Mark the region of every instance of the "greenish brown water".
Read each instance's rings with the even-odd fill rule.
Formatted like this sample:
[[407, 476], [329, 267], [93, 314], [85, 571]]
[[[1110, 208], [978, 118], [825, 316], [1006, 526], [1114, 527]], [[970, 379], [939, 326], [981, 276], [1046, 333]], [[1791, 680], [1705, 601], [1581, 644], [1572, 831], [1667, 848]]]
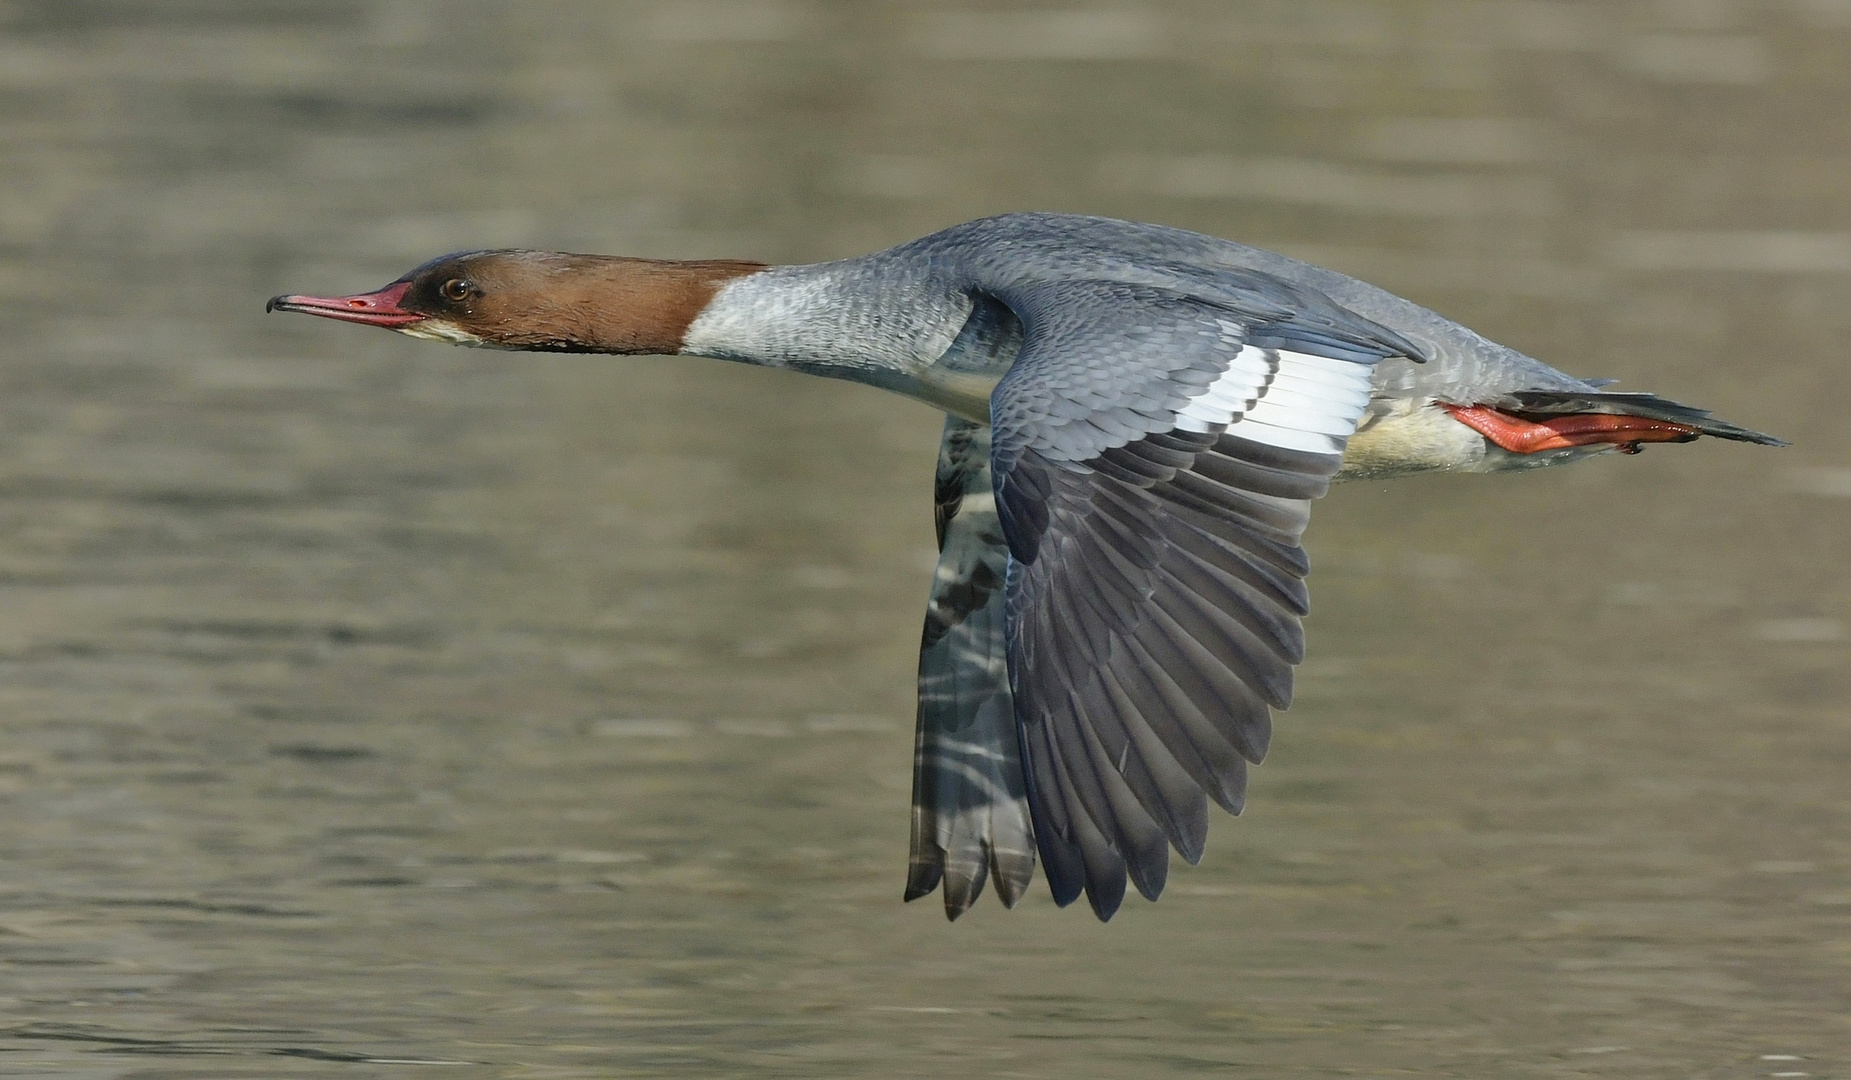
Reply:
[[[1840, 0], [986, 4], [346, 0], [0, 0], [0, 1075], [57, 1077], [1158, 1076], [1851, 1076], [1851, 440], [1844, 423], [1851, 322], [1851, 6]], [[1315, 515], [1311, 660], [1242, 820], [1216, 820], [1205, 861], [1106, 927], [1035, 892], [1015, 913], [987, 901], [954, 926], [930, 903], [902, 905], [913, 663], [929, 568], [936, 415], [871, 391], [694, 360], [537, 357], [458, 350], [261, 310], [274, 292], [369, 289], [441, 250], [509, 243], [658, 256], [807, 260], [862, 252], [985, 213], [1032, 207], [1172, 222], [1283, 250], [1368, 277], [1572, 371], [1658, 391], [1794, 440], [1784, 452], [1708, 442], [1532, 475], [1343, 487]]]

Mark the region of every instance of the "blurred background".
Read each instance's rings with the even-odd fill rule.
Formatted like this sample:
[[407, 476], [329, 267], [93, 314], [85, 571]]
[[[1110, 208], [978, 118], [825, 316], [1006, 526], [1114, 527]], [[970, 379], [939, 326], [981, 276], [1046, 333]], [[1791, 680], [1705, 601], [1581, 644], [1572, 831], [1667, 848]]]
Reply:
[[[61, 1077], [1124, 1076], [1846, 1076], [1851, 1068], [1851, 587], [1847, 343], [1851, 341], [1851, 0], [1104, 0], [1055, 4], [817, 0], [0, 0], [0, 1074]], [[1794, 441], [1785, 451], [1708, 441], [1534, 474], [1342, 486], [1315, 513], [1310, 660], [1241, 820], [1217, 819], [1205, 861], [1106, 927], [1035, 892], [1013, 913], [989, 899], [953, 926], [933, 900], [903, 906], [915, 652], [933, 549], [929, 492], [940, 418], [873, 390], [698, 360], [538, 356], [459, 350], [261, 309], [272, 293], [371, 290], [438, 252], [491, 245], [794, 262], [863, 253], [975, 216], [1022, 208], [1162, 221], [1274, 248], [1373, 280], [1575, 373], [1665, 394]]]

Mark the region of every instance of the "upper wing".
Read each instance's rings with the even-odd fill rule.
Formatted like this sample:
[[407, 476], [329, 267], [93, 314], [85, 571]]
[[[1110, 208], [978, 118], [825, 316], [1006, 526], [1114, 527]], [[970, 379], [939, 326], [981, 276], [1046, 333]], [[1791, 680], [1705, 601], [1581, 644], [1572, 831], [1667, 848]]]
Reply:
[[1276, 281], [1258, 280], [1266, 303], [1248, 305], [1122, 282], [1070, 281], [1025, 287], [1000, 296], [1024, 321], [1023, 351], [992, 397], [993, 463], [1002, 528], [1012, 556], [1007, 577], [1008, 660], [1037, 843], [1055, 899], [1064, 905], [1085, 889], [1098, 917], [1109, 918], [1122, 900], [1127, 875], [1148, 899], [1161, 892], [1167, 870], [1166, 840], [1193, 863], [1206, 842], [1206, 795], [1236, 814], [1242, 806], [1247, 763], [1261, 760], [1271, 736], [1269, 706], [1283, 708], [1291, 698], [1292, 668], [1302, 657], [1308, 563], [1300, 543], [1311, 500], [1323, 493], [1370, 398], [1371, 364], [1390, 355], [1418, 355], [1398, 335]]
[[910, 864], [905, 899], [926, 895], [943, 881], [945, 910], [953, 920], [976, 900], [991, 873], [1004, 904], [1014, 906], [1033, 876], [1035, 854], [1005, 656], [1005, 583], [1008, 555], [997, 516], [990, 467], [990, 428], [948, 416], [936, 475], [935, 500], [941, 553], [933, 583], [921, 648]]

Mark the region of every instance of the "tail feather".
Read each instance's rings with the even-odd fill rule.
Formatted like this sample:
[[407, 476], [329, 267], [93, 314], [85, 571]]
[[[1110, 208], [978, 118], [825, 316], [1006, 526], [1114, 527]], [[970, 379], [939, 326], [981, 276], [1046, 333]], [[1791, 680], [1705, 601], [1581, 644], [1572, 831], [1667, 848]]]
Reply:
[[1511, 392], [1501, 406], [1526, 419], [1573, 414], [1600, 414], [1635, 416], [1683, 425], [1709, 436], [1770, 446], [1788, 446], [1784, 440], [1714, 418], [1709, 411], [1688, 406], [1649, 393], [1637, 392], [1593, 392], [1581, 393], [1541, 390]]

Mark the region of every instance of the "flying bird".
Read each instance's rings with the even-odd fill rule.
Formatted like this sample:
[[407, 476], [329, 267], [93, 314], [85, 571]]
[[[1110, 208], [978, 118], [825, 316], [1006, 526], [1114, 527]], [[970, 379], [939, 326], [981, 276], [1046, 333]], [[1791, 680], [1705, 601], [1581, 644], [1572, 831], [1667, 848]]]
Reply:
[[1151, 901], [1164, 889], [1170, 847], [1192, 864], [1204, 854], [1208, 801], [1239, 814], [1250, 764], [1261, 762], [1303, 656], [1309, 563], [1301, 542], [1311, 503], [1336, 479], [1525, 469], [1708, 436], [1773, 446], [1781, 441], [1652, 394], [1620, 392], [1568, 375], [1378, 287], [1274, 253], [1178, 229], [1085, 216], [1017, 213], [971, 221], [875, 254], [810, 265], [655, 260], [530, 250], [478, 250], [439, 256], [375, 292], [339, 297], [278, 295], [267, 306], [459, 344], [519, 350], [705, 356], [871, 384], [946, 412], [934, 487], [940, 553], [921, 646], [908, 900], [941, 888], [948, 917], [960, 916], [991, 881], [1008, 907], [1024, 895], [1038, 859], [1058, 904], [1085, 894], [1102, 921], [1120, 908], [1127, 881]]

